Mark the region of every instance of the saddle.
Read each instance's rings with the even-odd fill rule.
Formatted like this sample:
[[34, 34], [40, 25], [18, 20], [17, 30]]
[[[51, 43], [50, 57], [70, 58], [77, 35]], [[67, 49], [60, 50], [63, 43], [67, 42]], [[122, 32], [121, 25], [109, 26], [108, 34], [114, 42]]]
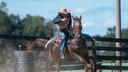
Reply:
[[53, 37], [53, 41], [58, 44], [62, 43], [61, 42], [61, 40], [60, 35], [55, 35], [57, 36]]

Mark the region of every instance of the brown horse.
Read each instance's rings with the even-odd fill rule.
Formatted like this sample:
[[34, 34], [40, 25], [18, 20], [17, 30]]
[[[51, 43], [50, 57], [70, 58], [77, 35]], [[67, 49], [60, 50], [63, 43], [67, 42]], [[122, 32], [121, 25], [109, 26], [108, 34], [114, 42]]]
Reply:
[[[83, 64], [84, 68], [84, 71], [87, 72], [91, 72], [91, 67], [90, 60], [88, 52], [88, 49], [86, 47], [85, 40], [82, 35], [81, 32], [82, 28], [81, 19], [82, 18], [80, 15], [80, 18], [76, 17], [73, 17], [73, 26], [71, 30], [70, 29], [70, 33], [72, 37], [65, 48], [66, 48], [65, 57], [65, 58], [69, 57], [77, 60], [82, 64]], [[57, 72], [60, 72], [60, 66], [61, 60], [60, 55], [61, 57], [60, 50], [60, 44], [55, 42], [54, 39], [55, 38], [51, 38], [49, 41], [44, 39], [38, 39], [30, 44], [28, 47], [28, 49], [30, 52], [32, 48], [43, 48], [45, 50], [46, 66], [47, 72], [51, 72], [52, 71], [54, 67], [53, 68], [53, 64], [56, 64], [54, 65]]]
[[[82, 28], [81, 19], [82, 18], [80, 15], [80, 18], [76, 17], [74, 18], [73, 16], [73, 26], [71, 30], [70, 31], [72, 38], [69, 42], [65, 48], [67, 48], [66, 52], [67, 51], [66, 53], [65, 51], [65, 57], [66, 55], [65, 59], [67, 56], [73, 58], [77, 60], [84, 65], [84, 71], [87, 72], [91, 72], [91, 67], [90, 60], [88, 52], [88, 49], [86, 47], [85, 40], [82, 35], [81, 32]], [[47, 65], [46, 63], [48, 70], [48, 72], [51, 72], [52, 64], [55, 63], [56, 63], [56, 68], [57, 72], [60, 72], [60, 60], [61, 60], [60, 56], [60, 52], [59, 43], [55, 43], [54, 40], [54, 38], [52, 38], [47, 42], [46, 46], [47, 60]]]
[[86, 49], [85, 38], [84, 39], [81, 32], [82, 28], [81, 20], [82, 16], [79, 17], [81, 18], [76, 17], [74, 18], [73, 16], [73, 26], [71, 32], [73, 36], [71, 40], [70, 39], [70, 44], [67, 45], [68, 51], [69, 51], [69, 55], [77, 60], [84, 65], [84, 71], [87, 72], [91, 72], [91, 67], [90, 60], [88, 52], [88, 51], [87, 47]]

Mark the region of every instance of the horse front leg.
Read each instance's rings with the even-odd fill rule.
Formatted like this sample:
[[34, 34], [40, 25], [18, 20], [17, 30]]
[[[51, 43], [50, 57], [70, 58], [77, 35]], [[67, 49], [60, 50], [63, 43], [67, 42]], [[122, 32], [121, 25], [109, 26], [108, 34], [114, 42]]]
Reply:
[[91, 64], [84, 64], [84, 71], [87, 72], [92, 72]]
[[84, 65], [84, 70], [85, 72], [89, 72], [88, 67], [87, 63], [88, 64], [80, 55], [79, 55], [75, 53], [72, 53], [72, 56], [76, 59], [82, 64]]

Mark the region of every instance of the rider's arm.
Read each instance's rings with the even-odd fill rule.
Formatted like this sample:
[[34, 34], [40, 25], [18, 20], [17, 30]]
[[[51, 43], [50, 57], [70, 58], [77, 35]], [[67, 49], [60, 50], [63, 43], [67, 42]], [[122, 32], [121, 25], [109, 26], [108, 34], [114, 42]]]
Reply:
[[58, 15], [53, 19], [53, 23], [56, 24], [57, 24], [62, 21], [62, 17], [59, 15]]

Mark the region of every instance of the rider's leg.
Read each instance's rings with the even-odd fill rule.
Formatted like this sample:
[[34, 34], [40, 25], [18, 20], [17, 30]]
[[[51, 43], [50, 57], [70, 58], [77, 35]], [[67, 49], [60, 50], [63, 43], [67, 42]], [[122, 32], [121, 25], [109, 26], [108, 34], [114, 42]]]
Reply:
[[65, 43], [67, 43], [67, 42], [70, 38], [70, 34], [68, 30], [66, 29], [64, 30], [65, 38]]
[[61, 40], [60, 47], [61, 55], [61, 59], [64, 59], [64, 53], [65, 41], [65, 35], [62, 31], [60, 34]]
[[60, 48], [61, 52], [63, 53], [64, 48], [65, 44], [65, 34], [62, 32], [60, 32], [61, 41]]

